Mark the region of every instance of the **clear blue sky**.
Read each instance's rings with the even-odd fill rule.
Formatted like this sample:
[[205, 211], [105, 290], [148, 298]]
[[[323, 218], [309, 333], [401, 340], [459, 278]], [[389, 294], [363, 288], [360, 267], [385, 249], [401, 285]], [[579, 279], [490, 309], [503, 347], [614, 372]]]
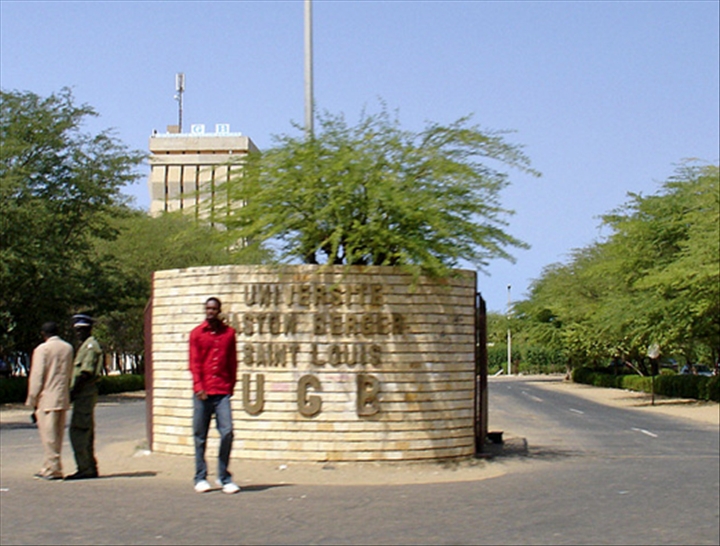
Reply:
[[[718, 1], [543, 2], [437, 1], [314, 1], [314, 80], [316, 107], [356, 120], [363, 107], [377, 112], [379, 98], [396, 110], [405, 129], [421, 129], [427, 120], [446, 124], [470, 112], [483, 128], [515, 130], [509, 140], [523, 145], [535, 168], [544, 174], [540, 179], [510, 171], [512, 184], [503, 194], [503, 205], [516, 211], [508, 231], [533, 247], [516, 253], [517, 263], [493, 262], [478, 284], [490, 310], [505, 311], [510, 283], [513, 300], [523, 297], [530, 283], [549, 264], [565, 260], [570, 250], [588, 245], [601, 236], [597, 217], [624, 203], [628, 192], [654, 193], [686, 157], [716, 163], [720, 154], [719, 5]], [[228, 123], [262, 148], [272, 145], [272, 135], [293, 132], [290, 121], [304, 121], [303, 52], [303, 1], [181, 1], [45, 2], [1, 0], [0, 5], [0, 84], [4, 90], [26, 90], [45, 95], [70, 86], [79, 102], [89, 103], [102, 115], [89, 129], [115, 128], [117, 136], [129, 146], [146, 152], [150, 133], [177, 121], [177, 103], [173, 100], [175, 72], [186, 73], [184, 125]], [[128, 190], [142, 209], [150, 206], [146, 179]]]

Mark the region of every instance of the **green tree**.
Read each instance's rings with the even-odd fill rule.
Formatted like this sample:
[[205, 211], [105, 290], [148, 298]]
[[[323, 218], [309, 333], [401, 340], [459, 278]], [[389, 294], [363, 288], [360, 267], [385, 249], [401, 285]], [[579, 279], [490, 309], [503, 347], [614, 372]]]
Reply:
[[264, 263], [271, 260], [271, 254], [256, 246], [248, 245], [231, 251], [227, 234], [180, 212], [165, 213], [157, 217], [151, 217], [141, 211], [134, 211], [124, 215], [113, 218], [111, 225], [117, 236], [114, 240], [96, 239], [94, 252], [99, 265], [98, 278], [99, 282], [95, 284], [95, 299], [98, 303], [94, 310], [98, 320], [97, 332], [107, 351], [122, 355], [131, 355], [139, 363], [143, 352], [143, 340], [144, 310], [151, 296], [152, 276], [155, 271], [188, 267], [237, 263]]
[[403, 266], [430, 274], [443, 275], [464, 260], [484, 269], [492, 258], [512, 259], [507, 247], [526, 248], [525, 244], [506, 233], [505, 217], [512, 212], [500, 206], [500, 192], [508, 183], [508, 175], [498, 169], [506, 165], [535, 174], [519, 147], [506, 142], [500, 133], [482, 131], [465, 117], [447, 126], [432, 123], [418, 133], [403, 130], [384, 108], [378, 115], [363, 115], [357, 126], [350, 127], [342, 116], [322, 115], [319, 119], [319, 129], [313, 137], [276, 136], [276, 145], [267, 151], [250, 154], [240, 175], [228, 187], [230, 208], [215, 210], [214, 222], [222, 223], [238, 237], [254, 242], [279, 241], [283, 257], [309, 263]]
[[612, 279], [606, 276], [599, 275], [595, 266], [599, 259], [598, 247], [593, 246], [574, 251], [568, 264], [553, 264], [545, 268], [541, 276], [530, 285], [530, 297], [526, 300], [516, 302], [515, 307], [524, 337], [528, 344], [542, 347], [546, 350], [563, 356], [568, 372], [576, 365], [598, 363], [605, 359], [608, 351], [605, 345], [607, 339], [596, 331], [595, 319], [607, 285], [612, 285]]
[[72, 310], [92, 303], [97, 266], [93, 254], [93, 238], [113, 239], [115, 233], [110, 224], [110, 218], [127, 210], [127, 202], [120, 190], [139, 176], [136, 169], [143, 157], [141, 153], [129, 150], [106, 131], [95, 134], [83, 132], [82, 127], [87, 118], [97, 114], [89, 105], [76, 105], [70, 90], [65, 89], [46, 98], [29, 92], [0, 91], [0, 342], [6, 351], [16, 350], [29, 352], [38, 341], [37, 332], [40, 323], [49, 320], [64, 321]]
[[664, 350], [682, 354], [689, 361], [716, 359], [720, 348], [720, 172], [717, 166], [684, 165], [662, 187], [661, 193], [646, 197], [631, 193], [629, 203], [604, 217], [603, 222], [614, 230], [610, 244], [616, 268], [623, 274], [625, 289], [620, 292], [615, 304], [626, 310], [623, 322], [642, 354], [650, 343], [657, 342]]
[[717, 360], [720, 337], [720, 178], [717, 165], [688, 165], [681, 167], [673, 177], [664, 183], [657, 194], [649, 196], [630, 194], [627, 203], [603, 217], [603, 224], [613, 231], [606, 239], [573, 252], [569, 263], [549, 266], [531, 287], [530, 298], [516, 306], [524, 323], [524, 329], [529, 338], [564, 352], [569, 364], [596, 364], [617, 357], [633, 362], [640, 371], [648, 373], [645, 363], [648, 345], [658, 343], [664, 356], [679, 356], [688, 361]]

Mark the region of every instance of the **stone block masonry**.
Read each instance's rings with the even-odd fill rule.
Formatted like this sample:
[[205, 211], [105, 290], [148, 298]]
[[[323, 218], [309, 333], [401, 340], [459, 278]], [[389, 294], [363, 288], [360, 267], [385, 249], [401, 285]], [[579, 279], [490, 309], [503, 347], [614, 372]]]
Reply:
[[[232, 406], [235, 431], [233, 458], [297, 461], [376, 461], [431, 460], [466, 457], [474, 454], [475, 339], [475, 272], [459, 270], [449, 279], [415, 278], [393, 267], [298, 266], [213, 266], [155, 272], [152, 309], [152, 402], [153, 450], [192, 455], [192, 382], [188, 367], [189, 331], [204, 320], [204, 302], [209, 296], [219, 297], [227, 322], [237, 330], [239, 370]], [[211, 429], [209, 450], [217, 449], [217, 433]]]

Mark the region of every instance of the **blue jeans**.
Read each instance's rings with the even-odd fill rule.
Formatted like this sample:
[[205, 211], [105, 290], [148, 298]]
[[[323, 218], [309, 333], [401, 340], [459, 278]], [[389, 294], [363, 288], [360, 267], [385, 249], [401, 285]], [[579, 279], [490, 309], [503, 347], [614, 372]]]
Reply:
[[196, 470], [194, 479], [195, 483], [207, 479], [207, 467], [205, 456], [208, 432], [213, 413], [215, 414], [217, 428], [220, 435], [220, 446], [218, 458], [218, 480], [223, 484], [230, 482], [232, 477], [228, 469], [233, 439], [233, 430], [230, 400], [230, 395], [209, 395], [206, 400], [201, 400], [194, 396], [193, 430], [195, 449], [195, 462]]

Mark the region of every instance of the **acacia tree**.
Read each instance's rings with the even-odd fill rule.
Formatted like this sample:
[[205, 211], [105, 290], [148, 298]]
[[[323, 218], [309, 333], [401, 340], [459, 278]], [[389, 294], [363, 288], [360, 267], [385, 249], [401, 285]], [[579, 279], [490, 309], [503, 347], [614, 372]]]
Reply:
[[284, 258], [312, 264], [383, 265], [404, 266], [430, 274], [443, 275], [464, 260], [484, 269], [492, 258], [512, 259], [507, 247], [523, 248], [527, 246], [506, 232], [506, 216], [513, 213], [500, 205], [500, 192], [508, 183], [508, 176], [500, 168], [510, 166], [535, 175], [520, 147], [507, 143], [501, 133], [484, 131], [463, 118], [447, 126], [432, 123], [418, 133], [401, 130], [398, 121], [383, 108], [379, 114], [362, 116], [357, 126], [349, 127], [343, 116], [325, 114], [319, 117], [319, 129], [312, 137], [279, 135], [273, 148], [248, 155], [241, 173], [227, 186], [229, 209], [214, 209], [214, 221], [225, 225], [234, 235], [256, 243], [272, 240], [279, 241]]
[[111, 239], [116, 235], [109, 223], [110, 218], [126, 210], [126, 200], [121, 193], [121, 188], [139, 176], [135, 169], [144, 157], [138, 152], [130, 151], [106, 131], [95, 134], [83, 133], [82, 126], [87, 118], [97, 114], [89, 105], [76, 105], [70, 91], [66, 89], [44, 98], [30, 92], [0, 91], [0, 343], [4, 350], [29, 352], [38, 343], [38, 326], [49, 319], [61, 322], [75, 309], [95, 304], [94, 295], [98, 282], [98, 265], [93, 254], [93, 239], [98, 238]]

